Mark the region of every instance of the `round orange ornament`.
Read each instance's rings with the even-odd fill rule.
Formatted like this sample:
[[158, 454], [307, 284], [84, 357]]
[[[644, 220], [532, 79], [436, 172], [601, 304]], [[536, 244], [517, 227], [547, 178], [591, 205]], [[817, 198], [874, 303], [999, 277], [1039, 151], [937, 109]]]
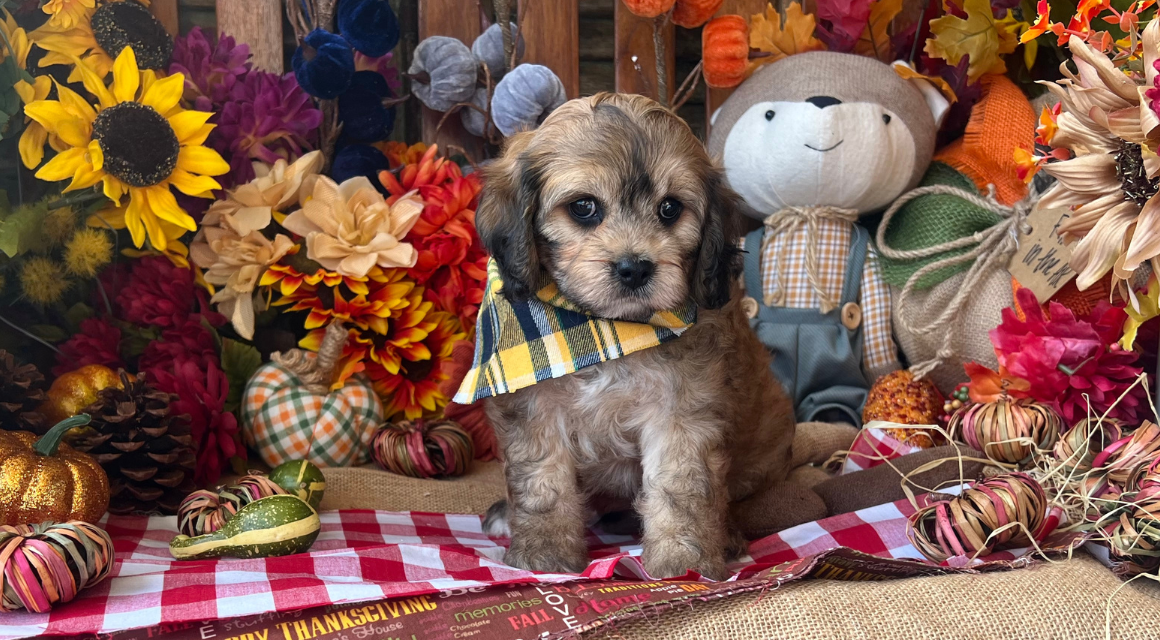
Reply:
[[111, 368], [98, 364], [90, 364], [64, 374], [56, 378], [46, 393], [46, 400], [39, 406], [39, 411], [44, 414], [50, 423], [58, 422], [76, 414], [89, 405], [96, 401], [98, 392], [104, 388], [120, 386], [119, 376]]
[[622, 0], [626, 8], [635, 15], [646, 18], [654, 18], [669, 11], [677, 0]]
[[671, 17], [672, 22], [679, 26], [690, 29], [698, 27], [707, 22], [722, 6], [724, 0], [679, 0], [674, 7]]
[[[910, 425], [937, 425], [944, 409], [944, 398], [936, 386], [928, 379], [915, 379], [911, 371], [901, 370], [880, 377], [870, 389], [863, 411], [863, 423], [877, 420]], [[903, 429], [885, 429], [893, 438], [924, 449], [945, 443], [945, 438], [935, 430]]]

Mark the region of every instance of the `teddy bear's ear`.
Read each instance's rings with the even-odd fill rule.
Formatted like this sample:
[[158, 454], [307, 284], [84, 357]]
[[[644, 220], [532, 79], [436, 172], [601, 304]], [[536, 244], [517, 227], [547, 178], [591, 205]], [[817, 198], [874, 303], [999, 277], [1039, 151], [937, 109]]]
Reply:
[[941, 126], [942, 121], [950, 107], [950, 103], [941, 90], [932, 83], [926, 80], [905, 61], [895, 61], [893, 65], [900, 76], [915, 86], [922, 94], [932, 114], [936, 127]]

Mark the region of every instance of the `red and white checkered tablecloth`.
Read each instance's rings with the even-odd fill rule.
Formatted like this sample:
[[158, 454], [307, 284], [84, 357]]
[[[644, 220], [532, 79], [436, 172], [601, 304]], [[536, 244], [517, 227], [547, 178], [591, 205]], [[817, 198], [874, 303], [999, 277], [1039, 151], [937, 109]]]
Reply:
[[[47, 634], [99, 633], [156, 625], [219, 619], [400, 596], [411, 596], [451, 589], [534, 582], [542, 583], [618, 577], [650, 580], [639, 560], [640, 546], [634, 539], [591, 531], [589, 541], [593, 561], [583, 574], [536, 574], [502, 564], [506, 539], [491, 539], [483, 533], [481, 516], [349, 510], [321, 513], [322, 531], [310, 553], [278, 558], [175, 561], [169, 557], [167, 543], [176, 533], [175, 517], [109, 517], [102, 525], [113, 537], [118, 558], [111, 577], [48, 614], [0, 613], [0, 640]], [[914, 510], [905, 500], [808, 523], [752, 543], [749, 556], [733, 564], [734, 579], [748, 577], [764, 568], [841, 546], [886, 558], [921, 558], [906, 538], [906, 517]], [[978, 561], [1009, 560], [1024, 554], [1020, 550], [997, 553]]]
[[921, 448], [898, 440], [885, 431], [868, 425], [859, 431], [841, 468], [840, 475], [845, 475], [883, 464], [887, 460], [892, 460], [908, 454], [918, 452]]

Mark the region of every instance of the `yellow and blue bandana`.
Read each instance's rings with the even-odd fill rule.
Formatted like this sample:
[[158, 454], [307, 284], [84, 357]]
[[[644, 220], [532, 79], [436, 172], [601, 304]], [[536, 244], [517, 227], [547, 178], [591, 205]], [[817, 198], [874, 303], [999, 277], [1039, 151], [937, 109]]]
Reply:
[[469, 404], [481, 399], [515, 391], [544, 380], [562, 377], [583, 368], [662, 344], [678, 337], [696, 321], [696, 306], [691, 302], [679, 310], [657, 312], [645, 323], [603, 319], [586, 314], [563, 298], [554, 282], [544, 287], [530, 300], [513, 303], [501, 294], [503, 282], [493, 258], [488, 265], [488, 281], [478, 315], [474, 361], [453, 401], [460, 404]]

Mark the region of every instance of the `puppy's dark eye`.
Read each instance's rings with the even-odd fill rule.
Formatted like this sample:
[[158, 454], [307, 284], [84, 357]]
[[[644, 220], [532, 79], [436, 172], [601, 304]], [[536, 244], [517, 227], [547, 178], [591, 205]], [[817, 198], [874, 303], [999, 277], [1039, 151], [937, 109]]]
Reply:
[[660, 204], [658, 208], [658, 214], [662, 222], [668, 224], [675, 222], [683, 210], [683, 206], [680, 202], [673, 198], [666, 198]]
[[882, 118], [885, 124], [889, 124], [891, 121], [891, 116], [887, 114], [882, 114]]
[[775, 116], [775, 112], [773, 110], [769, 110], [765, 112], [764, 116], [767, 121], [771, 121]]
[[587, 197], [581, 198], [569, 203], [568, 208], [570, 215], [577, 221], [583, 224], [588, 225], [598, 224], [600, 221], [600, 208], [598, 203], [594, 198]]

